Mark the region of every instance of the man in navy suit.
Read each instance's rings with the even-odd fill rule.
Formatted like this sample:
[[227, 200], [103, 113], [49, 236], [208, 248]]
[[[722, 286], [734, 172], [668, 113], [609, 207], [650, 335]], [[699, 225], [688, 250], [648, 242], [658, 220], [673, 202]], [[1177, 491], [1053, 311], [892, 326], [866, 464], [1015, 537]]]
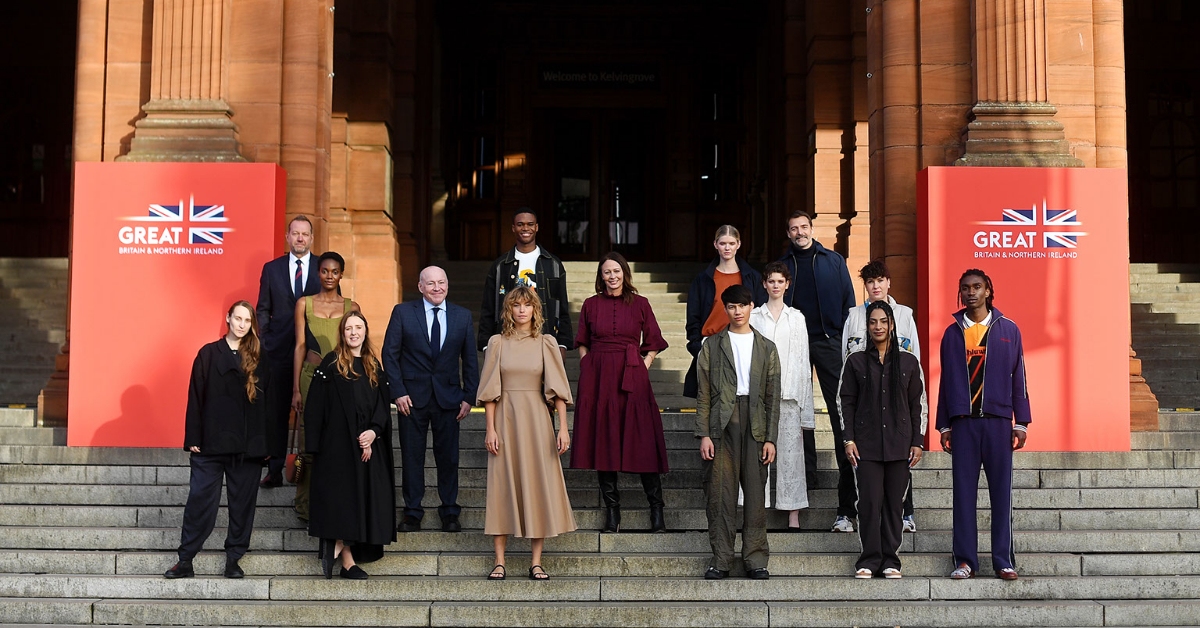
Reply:
[[459, 421], [467, 416], [474, 401], [479, 377], [476, 352], [472, 336], [472, 315], [467, 309], [447, 302], [448, 280], [443, 269], [431, 265], [420, 272], [418, 287], [423, 299], [395, 305], [386, 331], [382, 359], [391, 396], [399, 412], [399, 436], [402, 458], [404, 513], [398, 532], [419, 531], [424, 510], [421, 504], [425, 493], [424, 475], [426, 434], [431, 426], [441, 505], [438, 509], [444, 531], [458, 533], [460, 508], [457, 502], [459, 453]]
[[295, 331], [294, 313], [296, 302], [303, 296], [315, 295], [320, 289], [319, 274], [314, 262], [316, 258], [310, 251], [313, 240], [313, 225], [305, 215], [297, 215], [289, 222], [285, 237], [290, 252], [264, 264], [260, 280], [260, 287], [256, 309], [265, 358], [270, 369], [271, 381], [276, 383], [265, 393], [272, 396], [274, 416], [268, 418], [267, 439], [269, 457], [268, 472], [259, 485], [267, 488], [281, 486], [286, 453], [294, 365]]

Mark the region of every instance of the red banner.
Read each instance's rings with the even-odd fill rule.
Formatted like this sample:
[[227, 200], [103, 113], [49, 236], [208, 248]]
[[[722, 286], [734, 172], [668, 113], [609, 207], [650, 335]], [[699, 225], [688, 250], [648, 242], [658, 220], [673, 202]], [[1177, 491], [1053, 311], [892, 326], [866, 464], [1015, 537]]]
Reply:
[[957, 305], [957, 287], [962, 272], [970, 268], [980, 268], [994, 280], [995, 306], [1019, 326], [1022, 335], [1032, 416], [1027, 449], [1044, 451], [1128, 451], [1130, 447], [1129, 360], [1130, 332], [1127, 172], [1122, 169], [933, 167], [919, 173], [918, 245], [919, 325], [927, 348], [923, 353], [931, 408], [930, 445], [939, 444], [933, 424], [941, 370], [938, 347]]
[[262, 265], [283, 250], [285, 172], [276, 164], [163, 163], [76, 163], [73, 218], [68, 445], [78, 446], [182, 447], [187, 391], [192, 362], [200, 347], [224, 335], [227, 308], [238, 299], [255, 304]]

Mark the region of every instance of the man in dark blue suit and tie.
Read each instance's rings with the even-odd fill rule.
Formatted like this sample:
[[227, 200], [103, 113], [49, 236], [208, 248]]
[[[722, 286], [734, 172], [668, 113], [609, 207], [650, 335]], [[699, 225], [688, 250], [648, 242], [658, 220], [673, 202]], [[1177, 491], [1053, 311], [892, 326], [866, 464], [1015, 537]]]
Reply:
[[268, 417], [267, 436], [269, 458], [268, 471], [260, 485], [267, 489], [282, 485], [283, 469], [287, 452], [287, 441], [294, 365], [295, 333], [294, 313], [296, 302], [303, 296], [315, 295], [320, 289], [319, 272], [314, 263], [316, 257], [309, 252], [313, 241], [313, 225], [305, 215], [298, 215], [289, 222], [285, 237], [290, 252], [264, 264], [260, 280], [260, 288], [256, 309], [265, 358], [269, 367], [272, 385], [265, 393], [272, 396], [274, 416]]
[[474, 402], [479, 375], [472, 334], [473, 324], [471, 313], [467, 309], [447, 302], [448, 280], [443, 269], [431, 265], [420, 272], [418, 287], [423, 299], [395, 305], [386, 331], [382, 359], [390, 392], [400, 415], [398, 433], [401, 446], [404, 510], [398, 532], [419, 531], [424, 511], [421, 503], [425, 493], [424, 474], [426, 436], [431, 426], [441, 505], [438, 509], [444, 532], [461, 531], [458, 506], [459, 423], [469, 412]]

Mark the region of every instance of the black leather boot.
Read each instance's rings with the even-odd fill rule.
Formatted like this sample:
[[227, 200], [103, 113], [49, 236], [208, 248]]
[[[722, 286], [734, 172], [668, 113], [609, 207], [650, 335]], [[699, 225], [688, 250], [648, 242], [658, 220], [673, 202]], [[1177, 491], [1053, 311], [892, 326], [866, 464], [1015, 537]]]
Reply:
[[601, 496], [605, 507], [605, 520], [602, 530], [604, 532], [619, 532], [621, 518], [619, 500], [619, 492], [617, 486], [617, 473], [601, 471], [597, 473]]
[[650, 509], [650, 532], [664, 532], [666, 528], [664, 514], [664, 504], [661, 481], [661, 476], [656, 473], [642, 473], [641, 478], [644, 490], [646, 494]]

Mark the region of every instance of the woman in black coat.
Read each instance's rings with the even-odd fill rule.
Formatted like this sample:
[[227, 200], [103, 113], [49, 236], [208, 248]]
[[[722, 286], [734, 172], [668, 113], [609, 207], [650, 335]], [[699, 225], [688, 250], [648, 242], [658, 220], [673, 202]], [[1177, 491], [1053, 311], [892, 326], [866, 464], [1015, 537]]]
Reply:
[[921, 460], [923, 440], [921, 414], [923, 387], [920, 364], [913, 354], [899, 350], [893, 312], [887, 301], [874, 301], [866, 307], [867, 331], [872, 343], [866, 350], [853, 353], [845, 361], [839, 388], [844, 452], [854, 468], [858, 492], [859, 529], [862, 551], [856, 565], [855, 578], [869, 579], [878, 574], [890, 579], [901, 578], [898, 550], [902, 539], [902, 505], [909, 481], [909, 469]]
[[326, 355], [313, 377], [306, 404], [305, 446], [313, 457], [309, 535], [319, 537], [323, 576], [331, 579], [334, 558], [341, 558], [340, 577], [350, 579], [367, 579], [368, 575], [356, 562], [371, 562], [382, 557], [383, 547], [396, 539], [395, 491], [390, 412], [381, 389], [383, 370], [369, 340], [367, 322], [360, 312], [353, 311], [343, 316], [336, 350]]
[[694, 278], [688, 293], [685, 328], [687, 341], [687, 349], [692, 356], [692, 362], [685, 377], [683, 396], [695, 398], [697, 393], [696, 357], [699, 353], [704, 339], [724, 329], [727, 323], [724, 307], [719, 298], [724, 289], [732, 285], [744, 285], [752, 292], [754, 307], [764, 304], [767, 298], [761, 275], [745, 260], [736, 255], [741, 245], [739, 230], [731, 225], [723, 225], [716, 230], [713, 245], [717, 252], [717, 258]]
[[237, 563], [249, 547], [262, 464], [267, 452], [265, 435], [268, 397], [265, 393], [269, 371], [262, 360], [257, 319], [251, 303], [239, 301], [230, 307], [226, 317], [227, 331], [224, 337], [201, 348], [193, 364], [186, 409], [184, 447], [190, 454], [190, 487], [183, 520], [177, 564], [163, 574], [167, 578], [193, 577], [192, 560], [214, 528], [224, 478], [228, 495], [229, 524], [225, 545], [226, 555], [225, 578], [240, 578], [245, 574]]

